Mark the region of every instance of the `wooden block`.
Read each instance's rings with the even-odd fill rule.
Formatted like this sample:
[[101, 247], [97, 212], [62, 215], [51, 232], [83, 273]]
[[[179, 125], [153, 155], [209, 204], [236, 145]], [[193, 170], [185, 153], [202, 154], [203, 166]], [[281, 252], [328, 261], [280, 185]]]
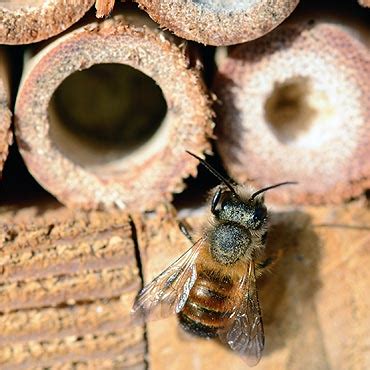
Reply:
[[85, 362], [100, 360], [111, 360], [117, 357], [125, 359], [125, 364], [129, 369], [131, 365], [137, 366], [143, 359], [143, 354], [144, 346], [142, 340], [142, 333], [138, 329], [130, 331], [126, 329], [100, 335], [91, 334], [80, 337], [73, 336], [62, 339], [51, 339], [46, 341], [36, 342], [30, 342], [8, 346], [3, 346], [0, 350], [0, 364], [2, 369], [27, 369], [35, 367], [48, 367], [62, 363], [68, 360], [72, 362], [76, 361]]
[[55, 369], [104, 369], [121, 368], [144, 369], [144, 364], [145, 346], [143, 326], [134, 326], [130, 323], [129, 312], [134, 298], [141, 284], [136, 258], [135, 243], [132, 230], [132, 222], [127, 214], [95, 212], [88, 213], [76, 212], [62, 208], [49, 209], [38, 214], [31, 208], [27, 209], [3, 211], [0, 215], [0, 264], [1, 268], [0, 283], [0, 357], [0, 369], [50, 368]]
[[[129, 217], [118, 213], [75, 213], [62, 208], [36, 215], [33, 224], [25, 221], [33, 214], [31, 210], [2, 214], [0, 257], [3, 275], [0, 287], [0, 306], [3, 312], [0, 318], [0, 369], [50, 368], [55, 369], [105, 369], [120, 368], [141, 369], [149, 365], [151, 369], [231, 369], [245, 369], [246, 365], [239, 357], [215, 340], [206, 340], [190, 337], [182, 332], [175, 317], [147, 324], [145, 328], [130, 325], [128, 312], [141, 284], [135, 253], [135, 244], [139, 245], [142, 270], [146, 283], [164, 269], [175, 258], [189, 247], [189, 242], [179, 231], [175, 213], [171, 207], [164, 207], [153, 213]], [[272, 212], [267, 254], [282, 251], [282, 256], [272, 270], [258, 281], [259, 292], [265, 327], [266, 345], [263, 357], [257, 369], [367, 369], [370, 363], [368, 354], [369, 300], [366, 295], [370, 278], [367, 266], [369, 262], [369, 239], [370, 211], [358, 201], [342, 207], [287, 209], [280, 209]], [[185, 219], [195, 231], [209, 217], [206, 209]]]
[[[282, 251], [282, 256], [273, 269], [257, 282], [265, 327], [266, 345], [262, 359], [257, 368], [262, 369], [365, 369], [370, 367], [368, 329], [370, 325], [370, 299], [367, 293], [370, 280], [369, 268], [370, 258], [369, 248], [370, 242], [370, 210], [359, 202], [343, 206], [314, 208], [282, 209], [272, 213], [267, 248], [267, 254]], [[170, 366], [171, 370], [196, 369], [246, 369], [247, 365], [236, 355], [215, 340], [190, 338], [180, 330], [175, 316], [168, 319], [148, 323], [147, 332], [149, 351], [148, 360], [152, 370], [163, 370]], [[145, 282], [149, 281], [166, 267], [190, 245], [180, 232], [171, 210], [162, 209], [155, 215], [142, 216], [135, 220]], [[187, 221], [193, 225], [200, 225], [209, 215], [191, 216]]]

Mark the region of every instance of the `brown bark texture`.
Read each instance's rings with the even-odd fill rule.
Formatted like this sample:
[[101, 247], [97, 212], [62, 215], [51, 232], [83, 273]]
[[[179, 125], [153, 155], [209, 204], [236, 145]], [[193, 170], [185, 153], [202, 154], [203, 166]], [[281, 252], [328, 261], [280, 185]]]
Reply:
[[[201, 77], [199, 59], [188, 45], [159, 30], [150, 19], [130, 14], [126, 14], [80, 28], [54, 41], [29, 61], [24, 72], [16, 103], [16, 135], [21, 153], [29, 170], [40, 184], [66, 205], [86, 209], [117, 207], [121, 209], [151, 209], [161, 202], [171, 199], [173, 193], [180, 192], [184, 187], [183, 178], [196, 174], [197, 162], [187, 154], [186, 149], [200, 154], [211, 149], [208, 140], [212, 133], [213, 125], [209, 99]], [[61, 83], [75, 72], [89, 69], [98, 64], [120, 65], [132, 67], [131, 72], [136, 70], [151, 78], [159, 87], [168, 108], [158, 129], [151, 138], [132, 151], [126, 149], [132, 142], [121, 143], [123, 147], [115, 151], [107, 144], [102, 143], [101, 135], [97, 134], [93, 144], [86, 144], [86, 136], [83, 132], [73, 133], [64, 126], [70, 119], [62, 115], [67, 111], [72, 112], [78, 111], [78, 102], [73, 101], [56, 111], [51, 99]], [[136, 128], [135, 113], [142, 114], [142, 106], [134, 106], [132, 114], [126, 115], [125, 126]], [[117, 94], [123, 94], [121, 104], [130, 98], [137, 85], [133, 85], [126, 91], [117, 88]], [[93, 94], [107, 102], [107, 96], [94, 84]], [[99, 112], [112, 111], [109, 99], [106, 107]], [[78, 96], [76, 100], [83, 100], [85, 96]], [[146, 115], [152, 119], [151, 110]]]
[[11, 0], [0, 3], [0, 44], [27, 44], [47, 39], [60, 33], [78, 21], [94, 4], [94, 0], [48, 0], [44, 1], [36, 0], [26, 0], [22, 1], [16, 0]]
[[145, 348], [143, 327], [132, 326], [129, 313], [132, 302], [141, 284], [137, 264], [131, 224], [128, 215], [95, 213], [73, 213], [63, 208], [44, 210], [30, 208], [26, 209], [2, 211], [0, 219], [0, 254], [1, 276], [0, 299], [0, 365], [1, 369], [25, 369], [36, 368], [69, 369], [103, 369], [122, 368], [143, 369]]
[[205, 0], [201, 1], [189, 0], [135, 0], [153, 19], [163, 27], [170, 29], [177, 35], [186, 39], [196, 41], [205, 44], [220, 46], [240, 43], [252, 40], [262, 36], [272, 30], [291, 14], [299, 2], [299, 0], [280, 0], [272, 2], [265, 0], [231, 0], [223, 1]]
[[8, 155], [9, 147], [13, 139], [13, 135], [11, 129], [12, 115], [9, 107], [10, 101], [10, 66], [8, 56], [5, 50], [0, 48], [0, 178], [1, 176], [3, 167], [6, 159]]
[[[257, 281], [266, 337], [266, 344], [262, 359], [256, 368], [261, 369], [369, 369], [368, 335], [370, 302], [367, 292], [370, 279], [368, 264], [370, 260], [370, 211], [362, 201], [342, 206], [332, 207], [277, 209], [271, 212], [270, 228], [266, 251], [267, 255], [281, 253], [281, 257], [271, 271]], [[215, 340], [197, 339], [184, 334], [179, 327], [176, 317], [148, 323], [147, 330], [149, 352], [148, 361], [152, 370], [160, 370], [170, 368], [174, 370], [193, 369], [247, 369], [247, 363]], [[180, 232], [172, 211], [163, 210], [155, 216], [142, 216], [135, 220], [145, 283], [153, 278], [189, 247], [189, 242]], [[201, 229], [203, 222], [207, 222], [208, 212], [198, 210], [196, 214], [185, 219], [196, 230]]]
[[369, 132], [370, 114], [369, 96], [370, 60], [368, 29], [359, 23], [351, 27], [340, 20], [314, 15], [285, 24], [259, 40], [232, 48], [226, 58], [219, 58], [219, 70], [214, 82], [214, 90], [220, 102], [217, 106], [217, 145], [224, 164], [231, 176], [239, 183], [253, 181], [257, 188], [283, 181], [294, 180], [299, 182], [298, 186], [281, 188], [281, 191], [266, 194], [267, 199], [279, 203], [321, 204], [336, 203], [358, 196], [370, 185], [370, 136]]
[[358, 0], [359, 4], [364, 7], [370, 7], [370, 1], [368, 0]]
[[96, 0], [95, 6], [96, 10], [96, 17], [100, 18], [105, 17], [106, 17], [112, 12], [115, 2], [115, 0]]

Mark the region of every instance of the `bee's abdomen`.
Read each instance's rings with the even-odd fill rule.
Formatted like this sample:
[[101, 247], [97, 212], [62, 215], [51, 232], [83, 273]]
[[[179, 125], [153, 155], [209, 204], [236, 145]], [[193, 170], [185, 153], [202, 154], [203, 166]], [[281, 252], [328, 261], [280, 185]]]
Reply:
[[229, 318], [229, 314], [232, 310], [233, 305], [233, 301], [230, 296], [233, 286], [232, 281], [226, 277], [220, 277], [205, 273], [200, 273], [193, 287], [190, 292], [189, 297], [183, 309], [179, 314], [180, 323], [185, 330], [195, 335], [206, 337], [213, 337], [217, 335], [218, 330], [224, 327], [227, 323]]

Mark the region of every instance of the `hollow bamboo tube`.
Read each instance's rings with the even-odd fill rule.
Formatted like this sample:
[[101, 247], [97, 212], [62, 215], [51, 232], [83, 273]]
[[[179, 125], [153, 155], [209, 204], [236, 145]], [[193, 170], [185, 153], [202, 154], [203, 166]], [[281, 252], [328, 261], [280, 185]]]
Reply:
[[239, 182], [253, 181], [257, 187], [273, 184], [281, 181], [294, 180], [300, 183], [295, 186], [285, 187], [265, 194], [271, 201], [313, 204], [337, 202], [360, 195], [370, 184], [370, 100], [370, 56], [368, 46], [368, 38], [361, 27], [351, 28], [332, 20], [327, 21], [313, 17], [290, 24], [284, 25], [262, 39], [251, 43], [236, 46], [220, 64], [214, 83], [214, 89], [221, 103], [217, 108], [217, 124], [218, 148], [224, 164], [231, 175]]
[[183, 189], [183, 178], [195, 174], [197, 164], [184, 150], [200, 153], [209, 149], [208, 137], [212, 134], [213, 123], [211, 119], [212, 114], [203, 83], [200, 76], [198, 60], [187, 46], [178, 46], [172, 37], [156, 29], [154, 23], [135, 14], [115, 17], [99, 24], [94, 23], [74, 31], [53, 42], [27, 63], [16, 103], [16, 133], [20, 151], [28, 168], [40, 184], [66, 205], [84, 208], [112, 207], [138, 209], [149, 209], [160, 202], [171, 198], [172, 194]]
[[235, 44], [252, 40], [262, 36], [274, 28], [290, 15], [299, 2], [299, 0], [280, 0], [272, 2], [268, 0], [204, 0], [200, 1], [194, 0], [135, 0], [150, 16], [153, 19], [163, 27], [170, 29], [177, 35], [186, 39], [193, 40], [205, 44], [214, 45], [218, 46]]
[[358, 0], [359, 4], [364, 7], [370, 7], [370, 0]]
[[[266, 257], [278, 251], [281, 256], [269, 272], [257, 280], [257, 284], [265, 331], [265, 348], [258, 368], [266, 370], [283, 370], [367, 368], [369, 364], [368, 353], [368, 335], [370, 299], [367, 293], [370, 278], [367, 263], [370, 262], [369, 245], [370, 212], [360, 201], [344, 206], [304, 207], [297, 210], [279, 208], [279, 212], [272, 212], [267, 243]], [[245, 370], [247, 365], [240, 357], [215, 340], [206, 340], [185, 335], [181, 329], [175, 315], [168, 319], [147, 323], [147, 333], [149, 352], [147, 358], [152, 370], [161, 370], [171, 363], [171, 370], [184, 370], [196, 367], [203, 370], [224, 369]], [[171, 211], [162, 210], [154, 215], [139, 215], [135, 221], [145, 284], [149, 282], [189, 248], [189, 242], [180, 231]], [[185, 220], [198, 232], [209, 218], [208, 208], [203, 214], [193, 215]], [[189, 229], [196, 239], [198, 234]]]
[[95, 0], [49, 0], [45, 1], [39, 0], [11, 0], [0, 2], [0, 44], [26, 44], [35, 42], [46, 39], [63, 31], [79, 20], [94, 4]]
[[96, 10], [96, 16], [99, 18], [101, 18], [110, 14], [114, 6], [115, 0], [96, 0], [95, 6]]
[[2, 276], [0, 295], [0, 324], [2, 328], [0, 336], [0, 369], [21, 369], [38, 367], [59, 368], [97, 368], [101, 369], [122, 368], [144, 368], [145, 344], [143, 327], [130, 325], [129, 310], [141, 284], [136, 257], [134, 232], [128, 215], [118, 211], [110, 213], [98, 212], [82, 213], [60, 207], [43, 210], [28, 208], [0, 213], [0, 256]]
[[9, 108], [10, 100], [10, 78], [9, 63], [6, 52], [5, 50], [0, 48], [0, 179], [3, 167], [3, 166], [8, 154], [9, 146], [12, 142], [11, 121], [11, 112]]

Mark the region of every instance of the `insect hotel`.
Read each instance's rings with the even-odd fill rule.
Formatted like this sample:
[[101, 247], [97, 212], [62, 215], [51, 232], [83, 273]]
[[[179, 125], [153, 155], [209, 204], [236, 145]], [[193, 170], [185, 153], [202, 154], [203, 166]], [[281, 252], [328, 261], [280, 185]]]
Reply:
[[347, 2], [295, 0], [138, 0], [122, 2], [111, 0], [10, 0], [0, 3], [0, 369], [60, 369], [241, 370], [253, 365], [262, 370], [369, 369], [368, 353], [370, 260], [370, 101], [369, 0]]

